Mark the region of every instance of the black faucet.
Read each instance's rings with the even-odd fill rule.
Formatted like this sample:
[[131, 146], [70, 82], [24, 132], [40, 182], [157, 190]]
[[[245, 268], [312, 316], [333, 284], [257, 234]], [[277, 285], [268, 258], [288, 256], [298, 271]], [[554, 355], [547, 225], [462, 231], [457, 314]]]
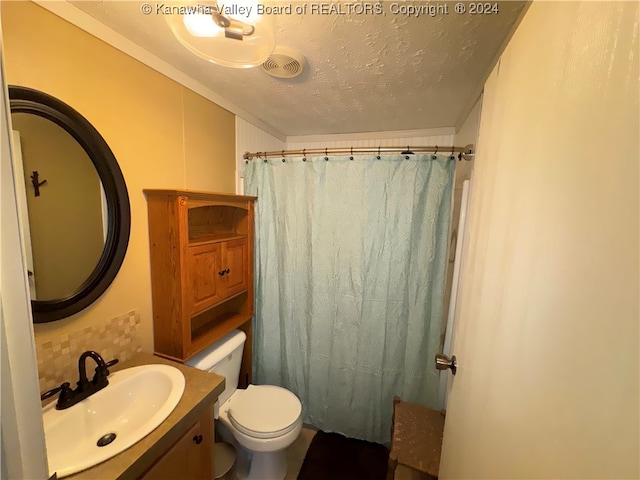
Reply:
[[[56, 406], [58, 410], [69, 408], [107, 386], [109, 372], [108, 368], [118, 363], [117, 359], [105, 363], [102, 357], [96, 351], [87, 351], [81, 354], [78, 364], [79, 376], [76, 389], [71, 389], [69, 382], [65, 382], [61, 386], [48, 391], [41, 395], [41, 400], [48, 398], [60, 392]], [[95, 374], [90, 382], [86, 375], [86, 358], [91, 357], [96, 363]]]

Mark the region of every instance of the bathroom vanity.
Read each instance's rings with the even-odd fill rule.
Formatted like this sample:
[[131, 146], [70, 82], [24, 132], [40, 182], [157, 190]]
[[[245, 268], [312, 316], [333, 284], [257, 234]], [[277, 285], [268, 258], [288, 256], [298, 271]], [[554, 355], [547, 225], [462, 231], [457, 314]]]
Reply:
[[170, 365], [179, 369], [185, 377], [185, 388], [181, 399], [167, 419], [148, 435], [126, 450], [108, 460], [93, 467], [66, 478], [73, 480], [116, 479], [135, 479], [152, 480], [172, 478], [193, 479], [212, 478], [213, 438], [213, 405], [224, 388], [224, 378], [214, 374], [181, 365], [153, 355], [141, 353], [130, 360], [113, 368], [114, 371], [137, 366], [157, 363]]
[[253, 280], [254, 250], [254, 197], [179, 190], [146, 190], [148, 214], [155, 354], [183, 363], [227, 334], [238, 328], [246, 332], [247, 338], [243, 354], [239, 385], [245, 388], [251, 381], [251, 366], [252, 344], [251, 320], [254, 314], [254, 284]]

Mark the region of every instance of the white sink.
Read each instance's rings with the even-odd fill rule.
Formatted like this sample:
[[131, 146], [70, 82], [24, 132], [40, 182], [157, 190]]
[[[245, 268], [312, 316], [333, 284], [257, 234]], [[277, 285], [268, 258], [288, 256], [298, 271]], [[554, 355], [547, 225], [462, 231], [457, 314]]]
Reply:
[[[177, 405], [183, 393], [185, 384], [184, 376], [177, 368], [166, 365], [154, 364], [121, 370], [113, 373], [108, 377], [110, 385], [66, 410], [55, 410], [55, 401], [43, 408], [43, 419], [50, 475], [57, 471], [58, 479], [91, 467], [108, 459], [128, 448], [151, 432], [163, 422]], [[116, 433], [115, 439], [100, 448], [97, 443], [103, 436]]]

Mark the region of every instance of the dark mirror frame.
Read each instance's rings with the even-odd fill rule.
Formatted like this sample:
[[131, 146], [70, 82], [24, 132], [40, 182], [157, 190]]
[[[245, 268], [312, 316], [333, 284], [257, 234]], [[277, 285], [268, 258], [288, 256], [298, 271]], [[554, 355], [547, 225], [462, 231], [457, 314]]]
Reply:
[[42, 301], [32, 300], [33, 323], [45, 323], [68, 317], [86, 308], [101, 296], [113, 281], [121, 266], [128, 246], [131, 220], [129, 197], [124, 178], [116, 159], [106, 142], [98, 132], [82, 115], [65, 103], [45, 93], [25, 87], [9, 85], [9, 92], [11, 113], [28, 113], [43, 117], [57, 124], [70, 134], [83, 148], [93, 163], [102, 183], [107, 205], [108, 226], [105, 244], [102, 254], [94, 270], [76, 292], [65, 298]]

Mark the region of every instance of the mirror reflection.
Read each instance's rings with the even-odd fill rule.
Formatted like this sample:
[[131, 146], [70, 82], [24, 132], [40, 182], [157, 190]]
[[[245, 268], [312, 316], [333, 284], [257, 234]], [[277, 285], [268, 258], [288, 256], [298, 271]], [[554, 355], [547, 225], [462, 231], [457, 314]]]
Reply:
[[46, 118], [31, 113], [13, 112], [12, 116], [16, 177], [25, 179], [18, 187], [24, 239], [32, 300], [45, 301], [67, 298], [79, 290], [88, 279], [98, 263], [104, 249], [108, 226], [106, 201], [99, 175], [83, 147], [62, 127]]

